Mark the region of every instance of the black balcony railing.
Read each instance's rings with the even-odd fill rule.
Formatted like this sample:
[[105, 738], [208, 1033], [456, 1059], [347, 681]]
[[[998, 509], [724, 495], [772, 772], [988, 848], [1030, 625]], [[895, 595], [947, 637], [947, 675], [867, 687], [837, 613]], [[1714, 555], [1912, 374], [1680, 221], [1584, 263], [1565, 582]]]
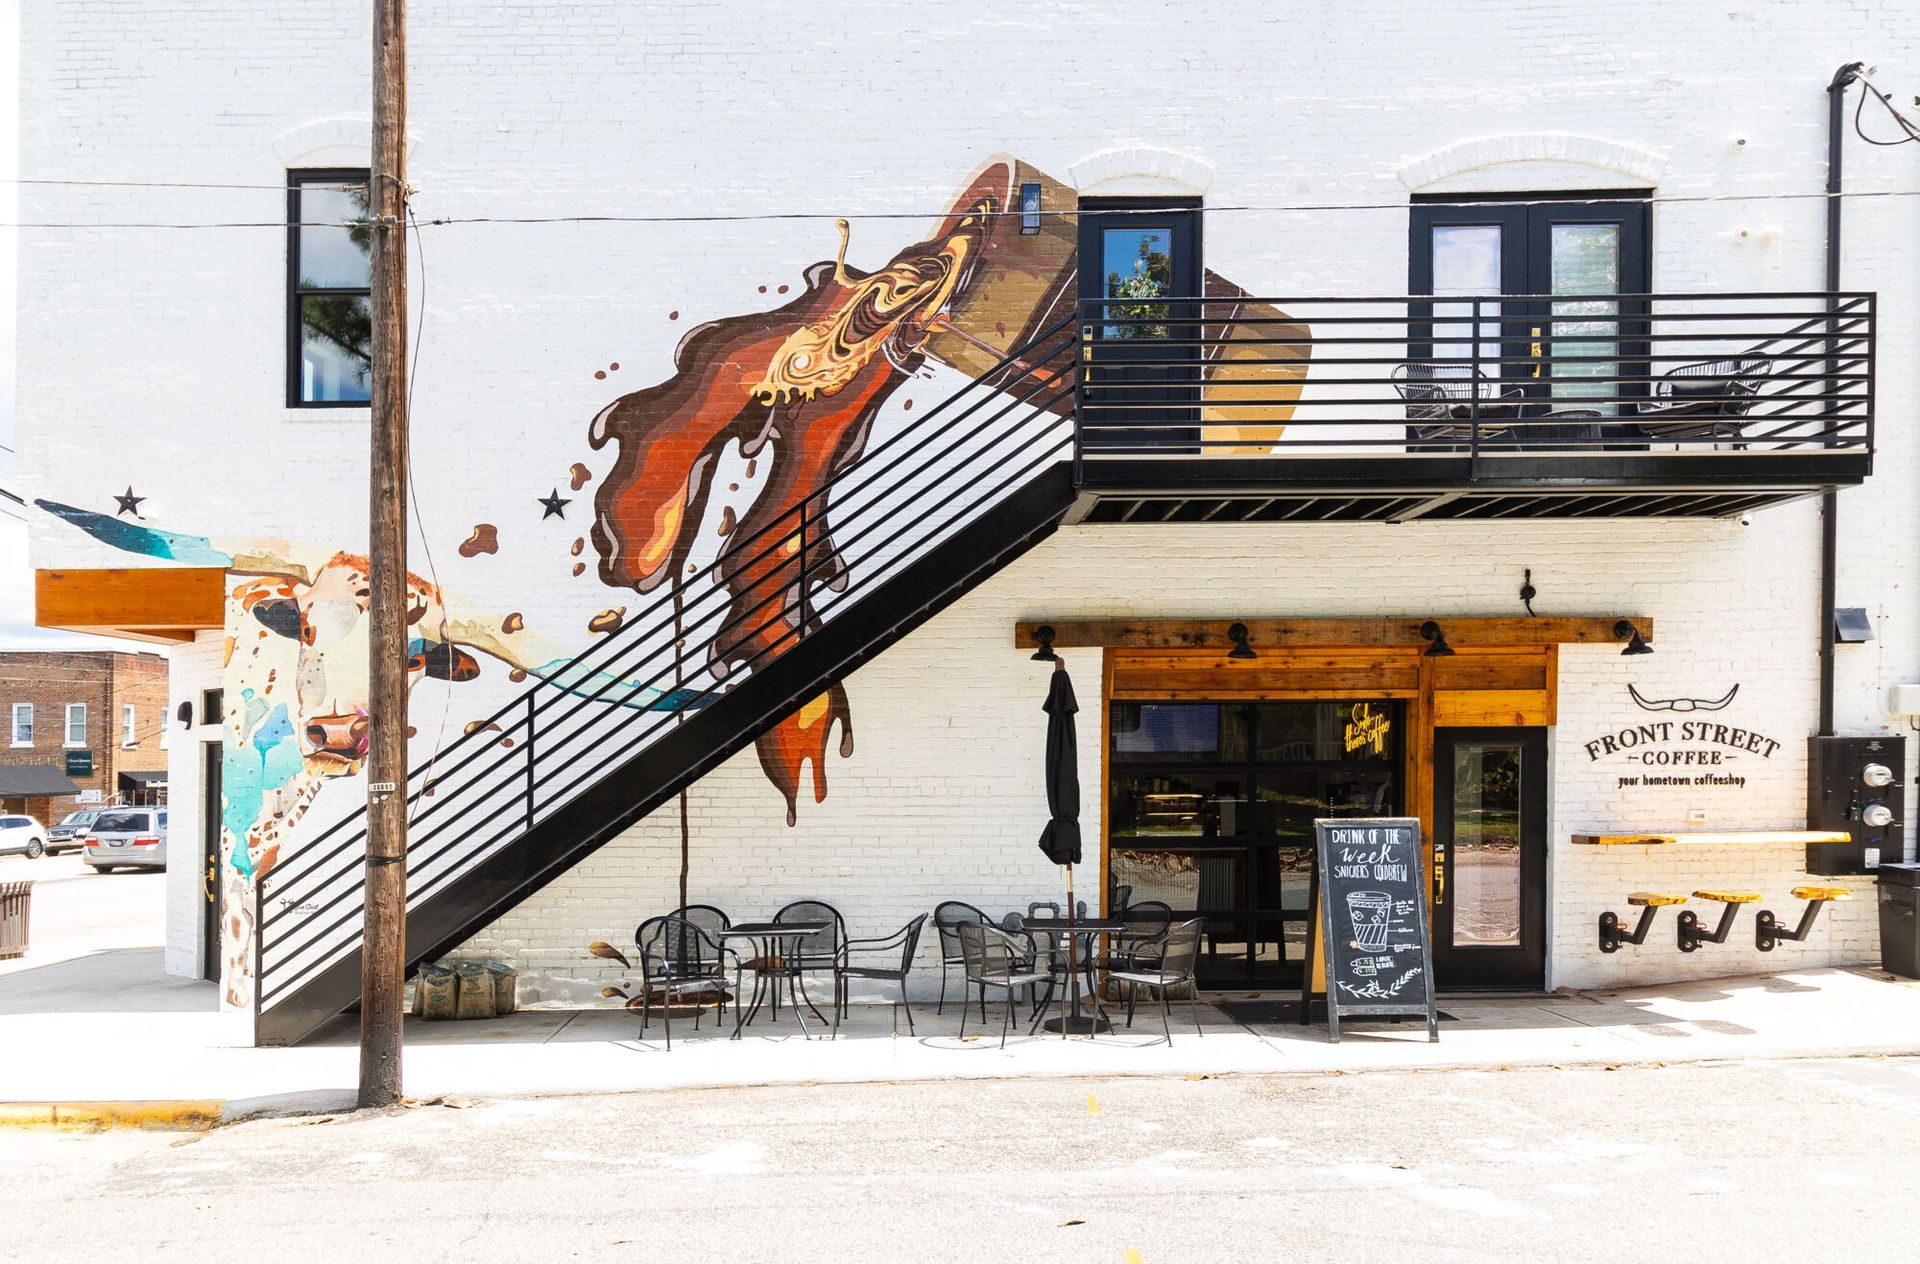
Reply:
[[1076, 410], [1077, 459], [1195, 456], [1324, 455], [1629, 457], [1638, 453], [1871, 453], [1873, 441], [1874, 296], [1866, 293], [1714, 293], [1710, 294], [1466, 295], [1357, 298], [1156, 298], [1082, 302], [1079, 313], [1082, 375]]

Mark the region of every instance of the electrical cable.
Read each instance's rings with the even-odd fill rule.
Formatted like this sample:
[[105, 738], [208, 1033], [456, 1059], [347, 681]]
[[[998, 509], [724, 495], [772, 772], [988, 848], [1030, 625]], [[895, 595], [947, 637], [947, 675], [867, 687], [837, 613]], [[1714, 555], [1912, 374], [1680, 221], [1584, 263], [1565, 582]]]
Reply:
[[[413, 229], [408, 235], [418, 260], [419, 292], [418, 314], [410, 335], [408, 380], [404, 409], [406, 444], [406, 477], [413, 522], [420, 526], [420, 539], [430, 577], [439, 599], [439, 638], [442, 645], [448, 642], [447, 607], [429, 537], [424, 525], [411, 452], [413, 429], [413, 401], [424, 334], [427, 299], [427, 278], [423, 243], [413, 211], [403, 185], [402, 200], [405, 219]], [[423, 785], [431, 785], [433, 769], [444, 746], [445, 732], [450, 712], [451, 690], [443, 690], [441, 714], [431, 751], [422, 770]], [[406, 823], [410, 829], [414, 816], [426, 796], [410, 797]]]
[[[1894, 147], [1909, 143], [1920, 142], [1920, 129], [1904, 117], [1891, 103], [1891, 94], [1883, 92], [1863, 74], [1856, 77], [1866, 90], [1857, 99], [1853, 123], [1856, 134], [1861, 140], [1878, 147]], [[1862, 116], [1865, 101], [1870, 94], [1893, 119], [1897, 125], [1905, 134], [1898, 140], [1880, 140], [1868, 135], [1863, 127]]]
[[[935, 211], [863, 212], [808, 211], [735, 213], [731, 214], [453, 215], [414, 220], [415, 227], [498, 225], [737, 223], [800, 221], [890, 221], [940, 219], [952, 214], [951, 207]], [[355, 220], [321, 221], [275, 219], [223, 221], [0, 221], [0, 229], [63, 230], [136, 229], [147, 230], [198, 230], [318, 228], [352, 228], [365, 222]], [[1827, 192], [1673, 195], [1630, 199], [1645, 205], [1687, 205], [1815, 201], [1920, 198], [1920, 190], [1856, 190], [1835, 195]], [[1199, 208], [1211, 215], [1246, 213], [1279, 214], [1366, 211], [1405, 212], [1413, 202], [1400, 200], [1377, 202], [1270, 204], [1229, 204]], [[1483, 207], [1616, 205], [1623, 199], [1617, 198], [1447, 199], [1449, 207]], [[1044, 218], [1075, 219], [1084, 213], [1079, 209], [1027, 211], [1016, 209], [974, 212], [979, 218], [1008, 218], [1037, 215]], [[1165, 215], [1162, 208], [1117, 208], [1097, 211], [1102, 217]]]

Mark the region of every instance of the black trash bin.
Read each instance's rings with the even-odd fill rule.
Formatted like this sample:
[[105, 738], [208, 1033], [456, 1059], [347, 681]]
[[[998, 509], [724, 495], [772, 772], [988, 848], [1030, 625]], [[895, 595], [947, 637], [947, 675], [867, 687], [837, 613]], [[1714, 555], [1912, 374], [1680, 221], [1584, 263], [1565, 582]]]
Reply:
[[1879, 914], [1883, 969], [1893, 974], [1912, 979], [1920, 979], [1920, 916], [1920, 863], [1895, 863], [1878, 866]]

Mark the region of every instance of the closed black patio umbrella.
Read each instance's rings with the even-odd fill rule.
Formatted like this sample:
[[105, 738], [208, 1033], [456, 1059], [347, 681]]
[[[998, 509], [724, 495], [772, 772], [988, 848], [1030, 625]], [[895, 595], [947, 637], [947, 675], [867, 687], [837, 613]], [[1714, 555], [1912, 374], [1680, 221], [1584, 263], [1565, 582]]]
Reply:
[[1040, 836], [1039, 847], [1053, 863], [1069, 867], [1069, 916], [1073, 915], [1071, 866], [1081, 860], [1080, 787], [1078, 782], [1076, 727], [1077, 701], [1064, 662], [1056, 660], [1044, 709], [1049, 715], [1045, 759], [1045, 781], [1050, 817]]

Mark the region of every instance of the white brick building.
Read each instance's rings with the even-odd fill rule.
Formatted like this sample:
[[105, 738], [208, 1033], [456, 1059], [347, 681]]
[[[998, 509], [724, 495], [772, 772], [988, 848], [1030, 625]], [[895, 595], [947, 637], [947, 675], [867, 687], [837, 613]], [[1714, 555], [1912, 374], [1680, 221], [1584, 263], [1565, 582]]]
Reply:
[[[936, 18], [862, 0], [800, 16], [781, 5], [579, 3], [438, 5], [411, 14], [414, 573], [423, 582], [411, 753], [416, 770], [543, 677], [595, 691], [555, 667], [594, 643], [613, 610], [648, 667], [666, 662], [673, 623], [647, 622], [664, 558], [698, 572], [790, 482], [802, 496], [857, 453], [872, 462], [1002, 354], [1074, 309], [1074, 244], [1150, 241], [1160, 294], [1279, 296], [1271, 307], [1200, 308], [1207, 361], [1163, 375], [1161, 496], [1214, 521], [1158, 521], [1084, 480], [1065, 524], [848, 675], [814, 742], [792, 814], [754, 755], [738, 752], [689, 786], [690, 898], [756, 917], [804, 895], [833, 899], [858, 935], [879, 935], [948, 898], [1000, 912], [1060, 896], [1060, 875], [1039, 853], [1045, 674], [1014, 625], [1053, 624], [1079, 690], [1086, 893], [1104, 896], [1108, 848], [1161, 857], [1195, 904], [1286, 930], [1291, 956], [1240, 932], [1211, 966], [1222, 986], [1278, 986], [1297, 974], [1305, 906], [1282, 786], [1364, 786], [1367, 804], [1435, 821], [1433, 735], [1510, 707], [1509, 727], [1544, 731], [1547, 797], [1513, 849], [1478, 853], [1540, 901], [1526, 909], [1483, 881], [1487, 925], [1459, 932], [1443, 985], [1582, 986], [1876, 959], [1871, 876], [1808, 876], [1806, 847], [1786, 841], [1583, 847], [1575, 834], [1769, 833], [1808, 829], [1807, 736], [1820, 728], [1821, 489], [1841, 485], [1835, 604], [1865, 610], [1874, 639], [1834, 650], [1834, 731], [1898, 736], [1886, 689], [1920, 677], [1914, 586], [1920, 146], [1870, 147], [1854, 134], [1847, 86], [1842, 291], [1873, 293], [1871, 477], [1832, 474], [1865, 453], [1865, 371], [1840, 361], [1854, 345], [1801, 317], [1825, 311], [1828, 84], [1836, 66], [1862, 59], [1897, 105], [1920, 87], [1920, 49], [1901, 5], [1533, 5], [1299, 4], [1270, 15], [1236, 3], [983, 4]], [[367, 411], [351, 397], [352, 254], [320, 227], [294, 262], [288, 177], [310, 179], [304, 222], [334, 223], [367, 156], [367, 7], [328, 0], [262, 16], [248, 4], [25, 4], [22, 174], [56, 182], [22, 189], [18, 402], [22, 483], [45, 504], [32, 543], [42, 573], [181, 567], [177, 603], [142, 617], [135, 593], [95, 624], [174, 639], [174, 700], [192, 712], [172, 746], [173, 971], [198, 972], [208, 937], [196, 842], [220, 853], [225, 994], [236, 1007], [256, 1002], [252, 904], [263, 881], [279, 947], [353, 903], [351, 858], [322, 862], [367, 791], [354, 752], [365, 688], [353, 556], [365, 553]], [[584, 949], [678, 903], [680, 814], [666, 782], [661, 806], [601, 837], [551, 837], [456, 917], [454, 951], [517, 964], [525, 1003], [592, 1002], [631, 974]], [[1130, 653], [1169, 667], [1161, 702], [1381, 702], [1397, 735], [1360, 782], [1279, 749], [1133, 774], [1102, 720]], [[1808, 881], [1858, 889], [1802, 942], [1757, 955], [1747, 909], [1728, 942], [1681, 955], [1667, 912], [1645, 946], [1601, 954], [1594, 919], [1635, 890], [1749, 889], [1790, 922]], [[1722, 723], [1778, 745], [1736, 752], [1741, 784], [1622, 785], [1661, 770], [1586, 744], [1659, 721]], [[1689, 429], [1646, 422], [1679, 349], [1733, 356], [1761, 345], [1761, 407]], [[1065, 418], [1025, 409], [931, 463], [904, 520], [946, 505], [993, 517], [982, 468], [1005, 451], [1071, 439]], [[1499, 356], [1474, 457], [1391, 389], [1392, 363]], [[820, 391], [790, 341], [890, 260], [907, 269], [875, 304], [888, 336], [847, 353], [847, 383]], [[696, 402], [650, 395], [627, 412], [620, 459], [671, 420], [712, 460], [636, 477], [588, 428], [620, 398], [678, 380]], [[476, 790], [446, 789], [441, 818], [510, 819], [528, 769], [513, 710]], [[1602, 416], [1546, 422], [1578, 352], [1553, 323], [1599, 312]], [[1483, 308], [1483, 336], [1406, 294], [1565, 294], [1599, 285], [1618, 306]], [[632, 754], [654, 711], [609, 710], [604, 736], [542, 746], [539, 776]], [[1411, 634], [1387, 651], [1328, 621], [1433, 619], [1459, 650], [1455, 700]], [[797, 585], [826, 625], [849, 619], [902, 555], [846, 542], [847, 593]], [[443, 902], [518, 837], [445, 843]], [[1850, 405], [1808, 404], [1793, 442], [1763, 436], [1800, 376]], [[1224, 364], [1260, 329], [1288, 328], [1290, 366]], [[1193, 664], [1152, 658], [1154, 627], [1211, 626]], [[205, 742], [223, 743], [225, 836], [204, 822]], [[1528, 571], [1538, 615], [1588, 620], [1578, 637], [1515, 632]], [[1346, 310], [1378, 362], [1345, 376], [1338, 337]], [[1652, 631], [1652, 657], [1622, 657], [1607, 629], [1622, 616]], [[1900, 767], [1890, 844], [1913, 854], [1908, 768]], [[281, 964], [291, 1000], [344, 940]], [[1199, 803], [1172, 826], [1146, 827], [1146, 793]], [[1145, 630], [1092, 648], [1068, 628], [1105, 619]], [[1254, 662], [1218, 663], [1232, 621], [1253, 626]], [[715, 728], [733, 707], [700, 660], [677, 683], [711, 691]], [[1512, 931], [1516, 976], [1475, 966]], [[997, 200], [971, 225], [968, 182], [984, 171]], [[1018, 230], [1022, 184], [1039, 190], [1039, 233]], [[1723, 709], [1650, 713], [1643, 701], [1719, 702]], [[1897, 125], [1869, 99], [1865, 128], [1891, 140]], [[1290, 687], [1275, 673], [1284, 666], [1343, 683]], [[916, 991], [938, 986], [931, 933]], [[681, 339], [717, 321], [717, 354]], [[1255, 470], [1227, 493], [1214, 480], [1228, 464]], [[1233, 867], [1201, 902], [1204, 862]], [[567, 799], [543, 781], [536, 822]], [[1332, 487], [1314, 461], [1362, 470]]]

